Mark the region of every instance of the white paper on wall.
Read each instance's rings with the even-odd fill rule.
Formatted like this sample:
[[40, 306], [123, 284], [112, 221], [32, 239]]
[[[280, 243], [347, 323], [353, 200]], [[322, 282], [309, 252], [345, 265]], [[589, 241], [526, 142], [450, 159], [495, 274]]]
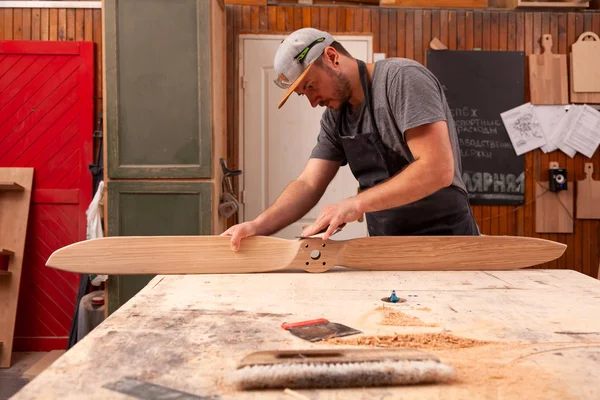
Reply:
[[564, 139], [564, 143], [587, 157], [591, 159], [600, 142], [600, 111], [597, 110], [587, 105], [579, 106], [580, 110], [566, 135]]
[[569, 107], [569, 109], [563, 118], [561, 119], [552, 132], [549, 142], [549, 151], [559, 149], [573, 159], [577, 151], [565, 143], [564, 140], [571, 127], [575, 122], [578, 114], [580, 110], [579, 106], [574, 105]]
[[554, 130], [565, 116], [568, 110], [568, 108], [563, 105], [535, 105], [534, 108], [535, 113], [543, 134], [546, 141], [546, 145], [541, 146], [541, 150], [546, 153], [556, 150], [558, 146], [552, 142], [552, 135]]
[[542, 129], [538, 121], [531, 103], [527, 103], [504, 112], [500, 114], [514, 148], [517, 155], [520, 155], [544, 145], [547, 143], [542, 132]]

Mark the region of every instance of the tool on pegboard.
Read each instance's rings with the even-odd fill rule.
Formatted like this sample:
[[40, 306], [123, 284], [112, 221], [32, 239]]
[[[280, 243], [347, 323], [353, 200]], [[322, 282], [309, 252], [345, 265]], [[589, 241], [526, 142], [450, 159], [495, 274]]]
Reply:
[[232, 177], [242, 174], [242, 170], [231, 170], [227, 168], [225, 161], [221, 157], [220, 162], [223, 174], [222, 183], [222, 193], [218, 209], [221, 216], [228, 218], [236, 214], [239, 209], [239, 203], [233, 191], [233, 187], [231, 181]]

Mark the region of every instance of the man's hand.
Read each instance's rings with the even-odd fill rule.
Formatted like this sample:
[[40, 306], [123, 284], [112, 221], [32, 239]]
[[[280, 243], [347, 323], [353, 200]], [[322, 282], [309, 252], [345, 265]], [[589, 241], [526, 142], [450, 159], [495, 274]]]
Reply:
[[354, 198], [349, 198], [334, 204], [325, 206], [320, 214], [314, 223], [306, 227], [302, 232], [301, 236], [304, 237], [311, 236], [317, 233], [326, 227], [329, 226], [322, 239], [326, 241], [341, 224], [356, 221], [363, 213], [359, 210], [358, 201]]
[[233, 251], [239, 251], [240, 243], [242, 239], [247, 237], [257, 235], [259, 231], [258, 228], [258, 224], [254, 221], [250, 221], [235, 225], [231, 227], [219, 236], [231, 236], [231, 247]]

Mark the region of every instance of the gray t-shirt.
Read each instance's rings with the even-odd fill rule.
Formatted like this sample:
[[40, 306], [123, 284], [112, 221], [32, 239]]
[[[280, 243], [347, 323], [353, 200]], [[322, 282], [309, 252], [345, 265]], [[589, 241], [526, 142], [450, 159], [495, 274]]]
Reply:
[[[447, 122], [450, 140], [454, 156], [455, 174], [452, 184], [467, 193], [462, 177], [462, 169], [459, 145], [455, 124], [441, 85], [436, 77], [420, 63], [406, 58], [390, 58], [376, 62], [371, 83], [370, 90], [376, 123], [382, 142], [388, 147], [404, 155], [411, 162], [415, 160], [404, 138], [404, 131], [414, 127], [443, 120]], [[371, 131], [371, 117], [364, 100], [360, 107], [351, 113], [347, 111], [343, 116], [341, 111], [326, 109], [321, 120], [321, 130], [318, 136], [317, 143], [312, 152], [311, 157], [336, 161], [341, 161], [343, 166], [348, 163], [336, 129], [338, 118], [342, 118], [341, 123], [341, 135], [351, 136]]]

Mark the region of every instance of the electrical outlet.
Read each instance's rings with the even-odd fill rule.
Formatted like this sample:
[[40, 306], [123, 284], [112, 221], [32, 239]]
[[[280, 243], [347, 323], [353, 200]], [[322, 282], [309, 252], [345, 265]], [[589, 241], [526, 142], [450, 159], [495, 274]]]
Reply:
[[374, 62], [385, 59], [386, 58], [386, 54], [384, 53], [375, 53], [374, 52], [373, 57]]

